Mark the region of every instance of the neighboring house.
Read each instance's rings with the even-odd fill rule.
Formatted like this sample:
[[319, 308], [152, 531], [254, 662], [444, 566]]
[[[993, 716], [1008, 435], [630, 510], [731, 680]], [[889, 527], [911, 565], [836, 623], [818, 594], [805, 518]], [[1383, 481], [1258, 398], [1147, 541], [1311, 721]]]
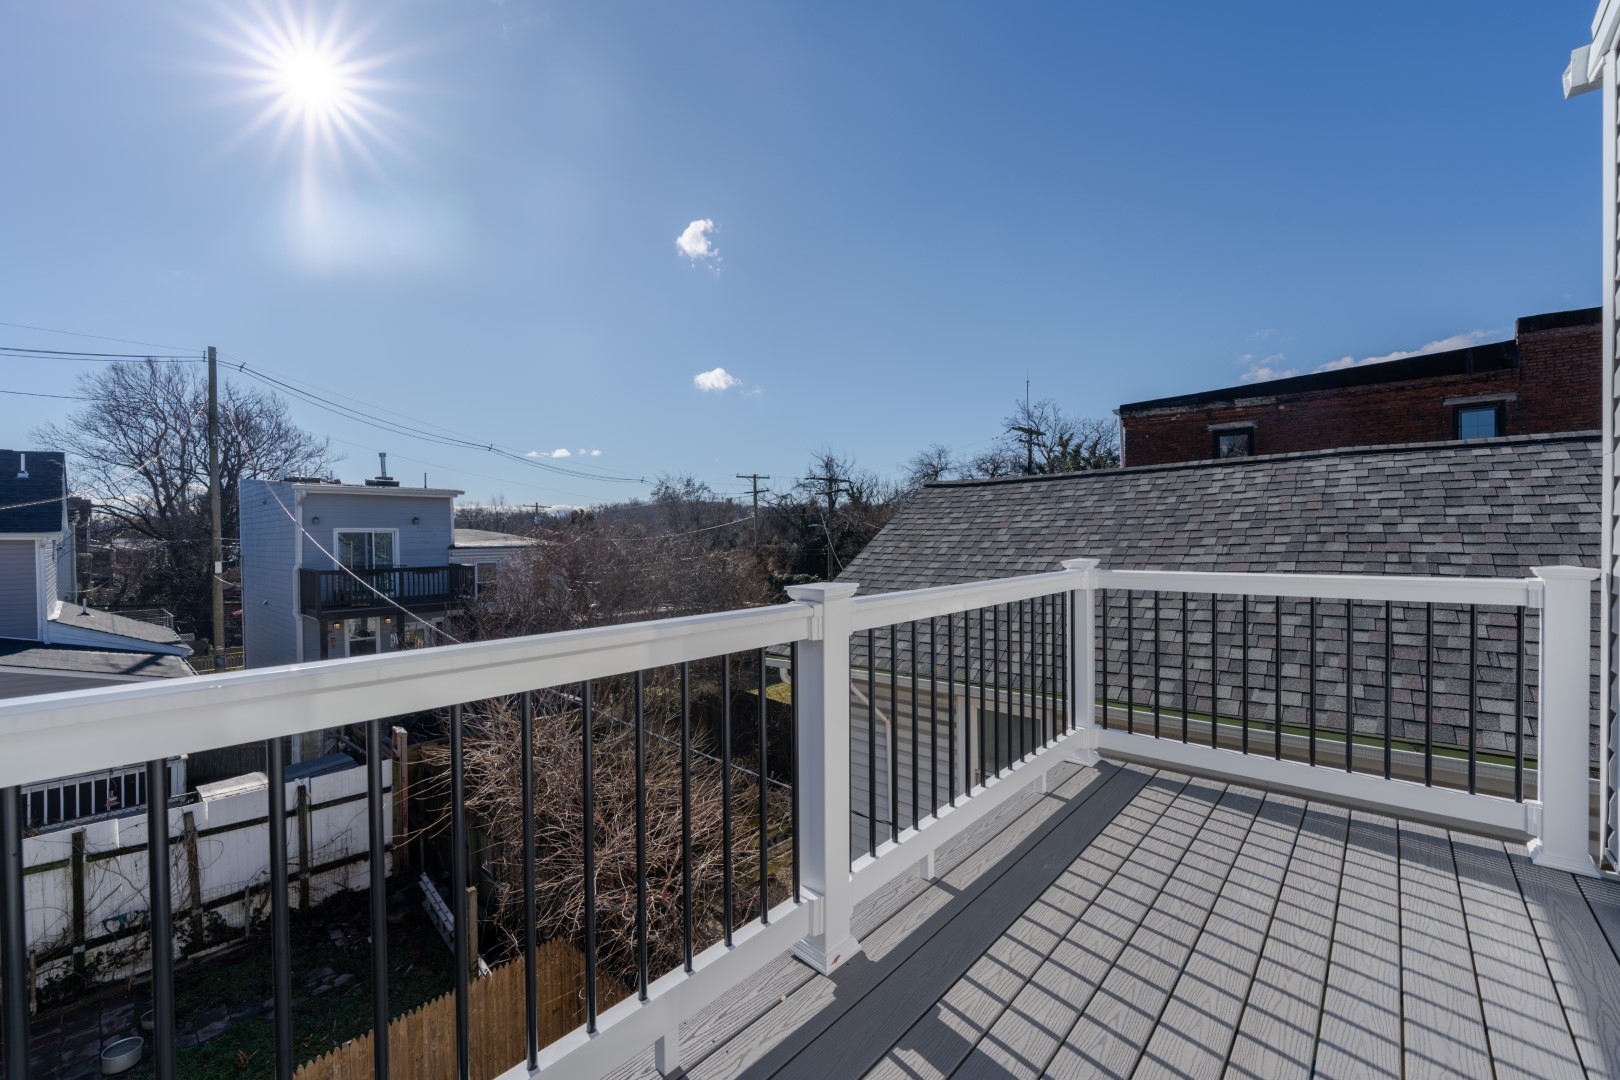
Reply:
[[1133, 467], [1237, 456], [1267, 455], [1364, 446], [1597, 430], [1601, 427], [1602, 344], [1598, 326], [1601, 309], [1591, 308], [1519, 318], [1511, 340], [1304, 375], [1124, 405], [1116, 411], [1121, 425], [1123, 465]]
[[321, 479], [247, 480], [242, 483], [240, 511], [245, 667], [258, 667], [366, 655], [443, 643], [434, 627], [495, 581], [499, 563], [532, 541], [514, 535], [453, 528], [455, 489], [405, 488], [384, 474], [356, 485]]
[[[0, 699], [193, 676], [185, 659], [192, 652], [171, 628], [87, 607], [78, 596], [76, 552], [86, 510], [81, 500], [68, 500], [65, 455], [54, 452], [0, 450]], [[24, 790], [28, 825], [37, 827], [145, 804], [143, 766], [132, 767], [35, 784]], [[185, 788], [185, 764], [171, 763], [173, 791]]]
[[[869, 594], [1052, 571], [1066, 558], [1094, 557], [1111, 569], [1524, 577], [1537, 565], [1598, 564], [1602, 466], [1598, 434], [1592, 432], [1355, 449], [1044, 476], [931, 484], [915, 495], [840, 576]], [[892, 647], [881, 629], [874, 635], [875, 666], [859, 636], [852, 654], [853, 842], [865, 851], [867, 831], [867, 698], [876, 690], [878, 760], [888, 761], [888, 724], [898, 716], [901, 792], [911, 791], [911, 672], [921, 676], [916, 697], [926, 813], [930, 762], [936, 758], [960, 777], [964, 759], [934, 748], [932, 715], [946, 716], [947, 702], [930, 697], [927, 675], [936, 672], [941, 697], [954, 677], [969, 748], [988, 726], [992, 744], [1005, 716], [979, 716], [977, 697], [963, 688], [995, 676], [929, 658], [926, 626], [916, 662], [905, 631]], [[1129, 662], [1123, 649], [1126, 597], [1106, 599], [1112, 642], [1105, 655], [1106, 699], [1146, 709], [1162, 687], [1165, 709], [1180, 710], [1172, 659], [1161, 687], [1139, 642], [1142, 630], [1163, 621], [1166, 656], [1177, 656], [1183, 630], [1174, 600], [1156, 611], [1143, 596], [1132, 607], [1139, 647]], [[1270, 694], [1285, 723], [1302, 710], [1298, 616], [1289, 603], [1254, 602], [1252, 683]], [[1214, 609], [1205, 595], [1193, 598], [1189, 632], [1208, 687], [1208, 647], [1218, 640], [1224, 682], [1237, 681], [1235, 601]], [[1343, 605], [1322, 604], [1318, 659], [1325, 701], [1343, 701], [1324, 688], [1344, 670]], [[1505, 752], [1512, 707], [1492, 701], [1482, 704], [1481, 746]], [[1455, 698], [1435, 704], [1436, 742], [1462, 743], [1464, 715]], [[1468, 648], [1457, 636], [1457, 611], [1437, 614], [1441, 664], [1458, 664]], [[1421, 643], [1423, 607], [1394, 612], [1401, 640]], [[1356, 641], [1381, 640], [1380, 610], [1356, 610]], [[1381, 658], [1358, 643], [1356, 669], [1375, 684], [1384, 678]], [[1394, 706], [1398, 724], [1416, 724], [1418, 705], [1397, 682]], [[1502, 667], [1500, 627], [1489, 627], [1480, 662]], [[888, 836], [887, 775], [876, 776], [880, 839]], [[1396, 656], [1396, 677], [1418, 670], [1421, 648], [1405, 647]], [[1377, 723], [1383, 702], [1356, 698], [1357, 725]], [[1021, 667], [1031, 635], [1022, 635], [1009, 670]], [[1207, 690], [1189, 704], [1197, 713], [1212, 710]], [[1228, 703], [1234, 686], [1221, 685], [1217, 711]], [[1273, 650], [1279, 650], [1284, 679], [1278, 686]], [[910, 807], [900, 807], [901, 827], [910, 824]]]

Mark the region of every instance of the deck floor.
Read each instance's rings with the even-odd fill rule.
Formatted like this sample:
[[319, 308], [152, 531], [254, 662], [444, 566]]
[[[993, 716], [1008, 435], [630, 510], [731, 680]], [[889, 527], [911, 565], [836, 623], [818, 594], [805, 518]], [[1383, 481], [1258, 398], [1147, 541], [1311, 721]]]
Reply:
[[[863, 953], [826, 978], [785, 955], [682, 1028], [688, 1078], [906, 1078], [1420, 1076], [1620, 1076], [1620, 883], [1542, 870], [1517, 845], [1214, 781], [1108, 763], [1096, 769], [1056, 771], [1049, 794], [1027, 793], [941, 851], [932, 883], [911, 877], [894, 883], [856, 912]], [[656, 1076], [646, 1055], [620, 1073], [625, 1077]]]

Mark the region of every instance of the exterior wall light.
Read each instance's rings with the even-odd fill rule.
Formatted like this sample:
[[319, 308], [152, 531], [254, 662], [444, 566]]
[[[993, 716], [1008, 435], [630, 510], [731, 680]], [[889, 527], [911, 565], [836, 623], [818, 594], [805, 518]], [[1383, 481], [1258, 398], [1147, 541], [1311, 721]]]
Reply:
[[420, 517], [413, 517], [411, 520], [411, 524], [416, 525], [420, 524]]
[[316, 525], [320, 524], [320, 519], [317, 515], [311, 518], [311, 524]]

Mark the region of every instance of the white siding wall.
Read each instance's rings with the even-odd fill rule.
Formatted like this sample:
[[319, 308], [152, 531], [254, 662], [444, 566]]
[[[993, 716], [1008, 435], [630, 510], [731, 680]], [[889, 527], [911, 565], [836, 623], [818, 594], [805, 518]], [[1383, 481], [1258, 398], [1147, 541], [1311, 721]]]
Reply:
[[244, 480], [240, 492], [241, 566], [243, 593], [244, 664], [250, 668], [297, 662], [297, 620], [296, 527], [292, 519], [279, 507], [274, 496], [278, 495], [289, 511], [297, 507], [294, 491], [288, 485], [257, 480]]

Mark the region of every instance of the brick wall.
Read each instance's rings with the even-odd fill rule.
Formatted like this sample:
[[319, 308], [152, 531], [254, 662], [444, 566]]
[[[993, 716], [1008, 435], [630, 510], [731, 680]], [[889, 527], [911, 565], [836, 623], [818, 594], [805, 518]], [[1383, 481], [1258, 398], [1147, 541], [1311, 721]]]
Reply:
[[1506, 435], [1519, 435], [1594, 430], [1601, 427], [1601, 340], [1596, 323], [1521, 330], [1517, 337], [1518, 365], [1505, 369], [1289, 392], [1267, 394], [1263, 383], [1207, 403], [1121, 411], [1125, 465], [1134, 466], [1209, 459], [1214, 455], [1212, 425], [1253, 424], [1255, 454], [1272, 454], [1373, 445], [1442, 441], [1455, 438], [1453, 399], [1505, 394]]

